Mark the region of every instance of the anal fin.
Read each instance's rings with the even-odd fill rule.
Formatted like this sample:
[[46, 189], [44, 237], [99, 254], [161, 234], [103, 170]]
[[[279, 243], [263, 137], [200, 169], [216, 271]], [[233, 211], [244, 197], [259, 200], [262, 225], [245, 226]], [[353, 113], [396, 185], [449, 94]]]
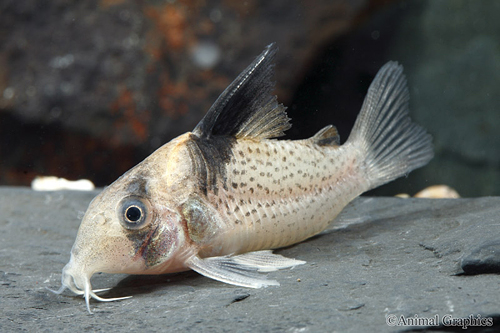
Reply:
[[211, 257], [202, 259], [197, 256], [192, 257], [187, 263], [188, 267], [201, 274], [210, 278], [227, 283], [244, 287], [257, 288], [265, 287], [273, 285], [279, 285], [279, 282], [272, 280], [267, 280], [265, 276], [258, 272], [268, 272], [303, 264], [306, 262], [288, 258], [273, 253], [270, 250], [253, 252], [232, 256]]

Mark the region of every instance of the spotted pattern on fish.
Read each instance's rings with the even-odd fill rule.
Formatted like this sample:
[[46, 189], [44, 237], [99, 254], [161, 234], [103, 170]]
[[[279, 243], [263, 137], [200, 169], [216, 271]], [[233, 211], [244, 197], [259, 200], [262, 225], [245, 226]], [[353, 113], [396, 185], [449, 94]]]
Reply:
[[228, 165], [228, 181], [232, 184], [219, 195], [213, 194], [209, 199], [227, 220], [227, 228], [233, 230], [232, 237], [234, 244], [230, 244], [227, 240], [222, 240], [233, 252], [242, 253], [252, 251], [282, 247], [301, 241], [323, 230], [331, 220], [352, 198], [338, 195], [348, 189], [353, 193], [363, 192], [370, 185], [358, 177], [360, 172], [356, 158], [343, 154], [343, 147], [333, 146], [325, 149], [305, 141], [273, 141], [262, 143], [249, 142], [234, 145], [234, 156]]

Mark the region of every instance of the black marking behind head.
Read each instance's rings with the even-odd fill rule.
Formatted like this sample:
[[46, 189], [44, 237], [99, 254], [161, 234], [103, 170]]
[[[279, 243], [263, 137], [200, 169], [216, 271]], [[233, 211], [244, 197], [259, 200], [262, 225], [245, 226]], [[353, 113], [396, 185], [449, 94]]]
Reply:
[[227, 164], [231, 157], [231, 148], [235, 140], [234, 138], [226, 136], [215, 137], [205, 140], [201, 139], [194, 135], [191, 135], [191, 139], [187, 141], [188, 150], [195, 174], [195, 175], [199, 181], [199, 187], [206, 196], [208, 189], [217, 195], [218, 191], [217, 182], [220, 178], [223, 187], [227, 190], [226, 172]]
[[273, 62], [277, 51], [277, 46], [273, 43], [268, 46], [226, 89], [219, 97], [193, 131], [193, 133], [201, 139], [209, 139], [214, 136], [230, 136], [238, 138], [271, 138], [283, 135], [285, 131], [291, 127], [283, 105], [278, 103], [276, 97], [271, 95], [274, 85], [272, 78], [274, 71], [274, 66]]

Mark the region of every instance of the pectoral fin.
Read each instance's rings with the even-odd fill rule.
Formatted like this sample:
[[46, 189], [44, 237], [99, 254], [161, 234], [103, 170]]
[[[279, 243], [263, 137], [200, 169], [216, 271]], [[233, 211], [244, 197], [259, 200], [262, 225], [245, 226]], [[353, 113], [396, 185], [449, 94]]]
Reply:
[[303, 264], [306, 262], [287, 258], [280, 255], [274, 254], [270, 251], [257, 251], [234, 256], [211, 257], [202, 259], [197, 256], [192, 257], [188, 263], [188, 267], [201, 274], [216, 280], [231, 284], [245, 287], [258, 288], [274, 285], [280, 285], [276, 280], [268, 280], [258, 272], [268, 272]]

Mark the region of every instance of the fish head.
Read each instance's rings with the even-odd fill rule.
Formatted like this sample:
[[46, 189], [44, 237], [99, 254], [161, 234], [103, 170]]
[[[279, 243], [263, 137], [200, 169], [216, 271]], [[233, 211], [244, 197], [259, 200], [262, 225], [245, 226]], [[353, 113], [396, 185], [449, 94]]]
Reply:
[[160, 191], [159, 187], [168, 188], [167, 184], [163, 183], [152, 163], [154, 159], [144, 161], [121, 177], [97, 196], [91, 202], [81, 222], [69, 261], [63, 270], [61, 291], [67, 288], [79, 295], [85, 295], [88, 304], [89, 297], [101, 300], [92, 289], [90, 282], [92, 275], [98, 272], [109, 273], [144, 274], [157, 274], [178, 271], [186, 269], [183, 265], [187, 253], [181, 221], [182, 217], [169, 198], [168, 191]]

